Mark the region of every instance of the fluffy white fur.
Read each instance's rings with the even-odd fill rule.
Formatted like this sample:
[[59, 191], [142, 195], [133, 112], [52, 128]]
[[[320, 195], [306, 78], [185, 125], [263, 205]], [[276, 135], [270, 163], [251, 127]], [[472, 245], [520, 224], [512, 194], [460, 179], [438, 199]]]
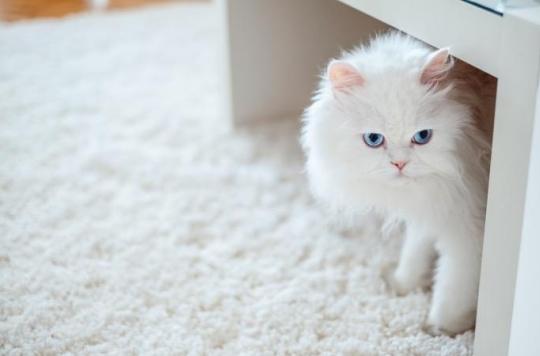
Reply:
[[[452, 73], [453, 61], [446, 50], [435, 51], [417, 41], [396, 32], [374, 38], [370, 44], [345, 54], [341, 60], [331, 62], [311, 106], [306, 110], [303, 143], [308, 157], [307, 168], [313, 193], [333, 208], [361, 214], [374, 214], [390, 222], [401, 222], [406, 228], [406, 237], [397, 268], [389, 274], [388, 283], [400, 294], [407, 293], [425, 285], [436, 251], [439, 256], [434, 281], [432, 304], [426, 325], [430, 332], [456, 334], [473, 327], [476, 309], [490, 149], [485, 136], [475, 125], [474, 94]], [[364, 143], [362, 134], [383, 133], [386, 142], [381, 147], [371, 148]], [[432, 141], [424, 145], [413, 144], [410, 140], [417, 131], [433, 129]], [[402, 171], [391, 163], [398, 161], [408, 162]]]

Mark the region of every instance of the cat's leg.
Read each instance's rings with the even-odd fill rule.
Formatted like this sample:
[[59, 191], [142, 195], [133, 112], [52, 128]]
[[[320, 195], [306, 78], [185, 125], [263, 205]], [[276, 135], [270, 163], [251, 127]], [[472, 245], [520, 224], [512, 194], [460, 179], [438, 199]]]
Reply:
[[477, 300], [481, 258], [481, 246], [480, 239], [476, 239], [469, 234], [465, 236], [452, 236], [438, 241], [437, 246], [440, 256], [434, 284], [432, 303], [427, 322], [427, 331], [433, 334], [445, 333], [451, 335], [466, 331], [474, 326]]
[[424, 233], [413, 228], [408, 227], [407, 235], [402, 248], [398, 265], [396, 269], [388, 274], [386, 278], [392, 289], [399, 295], [403, 295], [412, 291], [420, 287], [423, 287], [429, 284], [429, 276], [430, 270], [435, 254], [433, 239]]

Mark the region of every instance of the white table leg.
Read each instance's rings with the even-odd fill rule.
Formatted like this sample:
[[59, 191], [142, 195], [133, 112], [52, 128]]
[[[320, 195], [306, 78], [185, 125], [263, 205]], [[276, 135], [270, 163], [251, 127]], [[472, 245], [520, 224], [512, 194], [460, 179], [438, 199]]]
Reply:
[[534, 355], [540, 355], [540, 341], [539, 337], [540, 323], [540, 283], [539, 279], [540, 273], [540, 152], [540, 90], [537, 94], [535, 122], [530, 162], [526, 202], [524, 213], [523, 228], [516, 281], [509, 353], [511, 356]]
[[234, 124], [261, 119], [271, 119], [279, 117], [297, 117], [308, 104], [324, 65], [331, 57], [339, 55], [341, 49], [345, 49], [357, 44], [378, 30], [385, 29], [385, 25], [337, 1], [320, 0], [220, 0], [225, 40], [225, 83], [227, 119]]
[[[523, 284], [530, 276], [531, 268], [539, 270], [540, 260], [537, 256], [539, 250], [531, 251], [523, 250], [527, 246], [538, 246], [538, 231], [540, 227], [538, 217], [531, 216], [538, 207], [538, 201], [529, 201], [526, 207], [527, 191], [535, 193], [538, 198], [538, 177], [538, 151], [531, 157], [533, 127], [537, 113], [537, 96], [540, 65], [540, 10], [514, 10], [505, 14], [503, 22], [497, 98], [488, 202], [475, 345], [475, 355], [484, 356], [508, 355], [510, 340], [514, 340], [511, 356], [540, 354], [525, 352], [516, 343], [531, 334], [529, 345], [539, 345], [538, 335], [533, 336], [539, 329], [540, 310], [537, 298], [535, 311], [522, 303], [529, 300], [528, 294], [529, 286]], [[521, 283], [516, 286], [516, 275], [519, 260], [520, 268]], [[527, 320], [533, 312], [537, 324], [531, 326]], [[521, 241], [522, 245], [522, 262], [519, 259]], [[533, 289], [538, 295], [538, 283]], [[536, 150], [540, 149], [539, 143], [535, 142]], [[534, 199], [534, 194], [527, 198]]]

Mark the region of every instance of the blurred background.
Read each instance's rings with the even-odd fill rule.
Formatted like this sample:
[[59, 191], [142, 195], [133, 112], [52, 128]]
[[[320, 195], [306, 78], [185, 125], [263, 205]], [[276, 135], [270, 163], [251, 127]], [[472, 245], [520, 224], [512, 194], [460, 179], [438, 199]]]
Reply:
[[67, 15], [91, 10], [106, 9], [124, 9], [165, 3], [170, 2], [204, 2], [209, 0], [0, 0], [0, 21], [13, 21], [36, 18], [46, 17], [62, 17]]

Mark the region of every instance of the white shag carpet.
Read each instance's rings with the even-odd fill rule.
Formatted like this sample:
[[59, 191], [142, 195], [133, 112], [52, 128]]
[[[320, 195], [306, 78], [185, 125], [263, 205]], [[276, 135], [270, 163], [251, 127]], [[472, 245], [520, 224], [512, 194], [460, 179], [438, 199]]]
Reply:
[[473, 332], [453, 338], [428, 336], [420, 330], [429, 305], [429, 295], [420, 293], [398, 298], [387, 291], [380, 275], [381, 266], [395, 259], [399, 242], [332, 227], [325, 213], [311, 200], [302, 171], [302, 155], [297, 144], [297, 120], [227, 133], [216, 107], [219, 101], [216, 12], [211, 5], [175, 4], [126, 12], [0, 25], [0, 353], [10, 355], [102, 354], [253, 355], [471, 355]]

